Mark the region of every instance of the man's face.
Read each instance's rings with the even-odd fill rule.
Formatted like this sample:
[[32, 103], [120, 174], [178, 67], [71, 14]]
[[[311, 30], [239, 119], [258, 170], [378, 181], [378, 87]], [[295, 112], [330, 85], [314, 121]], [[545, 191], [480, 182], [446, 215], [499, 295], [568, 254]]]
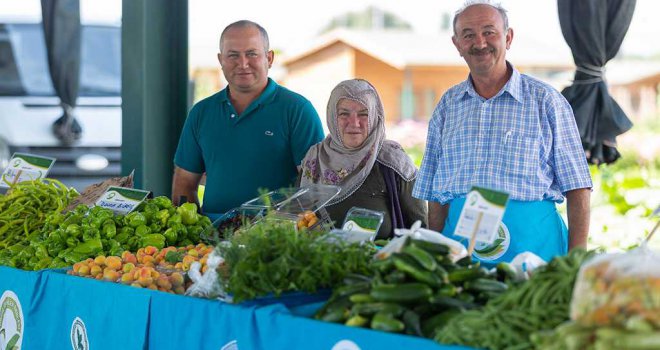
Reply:
[[505, 31], [503, 20], [499, 12], [490, 6], [486, 5], [475, 5], [466, 9], [456, 20], [455, 34], [451, 39], [462, 57], [464, 58], [473, 74], [486, 74], [492, 71], [494, 67], [506, 66], [505, 59], [505, 55], [506, 51], [510, 46], [513, 36], [513, 32], [510, 28]]
[[228, 30], [225, 34], [218, 58], [220, 63], [225, 77], [229, 84], [231, 90], [242, 92], [252, 92], [261, 91], [267, 83], [268, 75], [268, 70], [272, 64], [274, 55], [272, 51], [266, 51], [263, 39], [258, 29], [254, 27], [241, 27]]
[[345, 99], [340, 99], [337, 105], [337, 121], [338, 127], [344, 146], [348, 148], [359, 148], [368, 136], [369, 116], [367, 107], [356, 101], [343, 98]]

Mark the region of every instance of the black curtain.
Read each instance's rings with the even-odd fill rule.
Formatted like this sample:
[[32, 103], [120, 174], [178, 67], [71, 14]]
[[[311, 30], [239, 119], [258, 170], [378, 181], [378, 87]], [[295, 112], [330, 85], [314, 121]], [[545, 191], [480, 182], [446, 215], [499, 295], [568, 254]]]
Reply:
[[618, 51], [629, 27], [637, 0], [558, 0], [558, 11], [562, 33], [571, 50], [577, 67], [573, 85], [563, 90], [562, 93], [572, 106], [588, 161], [593, 164], [612, 163], [621, 156], [616, 148], [616, 137], [632, 127], [632, 123], [620, 107], [608, 93], [605, 77], [605, 65]]
[[41, 0], [43, 26], [46, 45], [49, 70], [55, 92], [60, 99], [63, 110], [63, 115], [53, 123], [53, 133], [66, 145], [70, 145], [82, 135], [82, 129], [73, 114], [78, 94], [79, 87], [81, 52], [81, 32], [79, 0]]

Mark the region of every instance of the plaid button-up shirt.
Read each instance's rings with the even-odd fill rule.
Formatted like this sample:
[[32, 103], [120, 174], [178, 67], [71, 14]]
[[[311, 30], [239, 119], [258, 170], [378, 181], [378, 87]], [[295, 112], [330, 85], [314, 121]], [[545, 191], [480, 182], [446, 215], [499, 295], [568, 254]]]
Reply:
[[551, 200], [557, 202], [563, 201], [565, 192], [575, 189], [592, 187], [592, 182], [576, 124], [570, 105], [560, 93], [550, 86], [513, 69], [513, 75], [498, 94], [487, 100], [477, 94], [470, 78], [447, 91], [435, 109], [430, 123], [425, 153], [413, 192], [414, 197], [444, 204], [457, 197], [465, 195], [473, 185], [509, 192], [510, 199], [524, 201]]

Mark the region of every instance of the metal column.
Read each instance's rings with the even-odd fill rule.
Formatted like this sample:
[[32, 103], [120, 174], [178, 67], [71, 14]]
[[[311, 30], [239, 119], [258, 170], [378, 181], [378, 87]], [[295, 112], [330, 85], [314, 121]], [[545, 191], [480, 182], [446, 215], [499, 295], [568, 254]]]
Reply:
[[122, 112], [123, 116], [122, 135], [122, 174], [126, 175], [135, 169], [135, 187], [153, 191], [155, 195], [163, 195], [170, 196], [173, 167], [173, 158], [182, 126], [187, 114], [188, 72], [188, 0], [167, 1], [155, 0], [122, 0]]

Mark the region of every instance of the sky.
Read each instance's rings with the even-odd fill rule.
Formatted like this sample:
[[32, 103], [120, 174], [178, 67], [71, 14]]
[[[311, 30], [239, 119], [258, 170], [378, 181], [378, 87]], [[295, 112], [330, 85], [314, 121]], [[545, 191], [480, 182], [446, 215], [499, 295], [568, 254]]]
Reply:
[[[333, 18], [349, 11], [359, 11], [373, 5], [395, 14], [412, 25], [415, 31], [421, 33], [433, 33], [439, 30], [443, 13], [451, 14], [462, 5], [463, 0], [341, 0], [319, 1], [281, 0], [224, 1], [218, 0], [189, 0], [189, 41], [191, 65], [216, 65], [217, 44], [220, 32], [228, 24], [241, 19], [248, 19], [258, 22], [268, 30], [272, 47], [283, 51], [302, 46], [316, 35]], [[503, 0], [502, 4], [509, 12], [509, 22], [514, 32], [536, 33], [554, 45], [566, 45], [562, 36], [557, 15], [556, 0]], [[657, 15], [660, 11], [660, 0], [637, 0], [637, 5], [631, 26], [622, 46], [621, 52], [638, 56], [660, 55], [660, 27], [657, 23]], [[81, 0], [81, 13], [84, 20], [99, 20], [119, 23], [121, 19], [121, 0]], [[0, 16], [8, 15], [39, 16], [40, 0], [0, 0]]]

